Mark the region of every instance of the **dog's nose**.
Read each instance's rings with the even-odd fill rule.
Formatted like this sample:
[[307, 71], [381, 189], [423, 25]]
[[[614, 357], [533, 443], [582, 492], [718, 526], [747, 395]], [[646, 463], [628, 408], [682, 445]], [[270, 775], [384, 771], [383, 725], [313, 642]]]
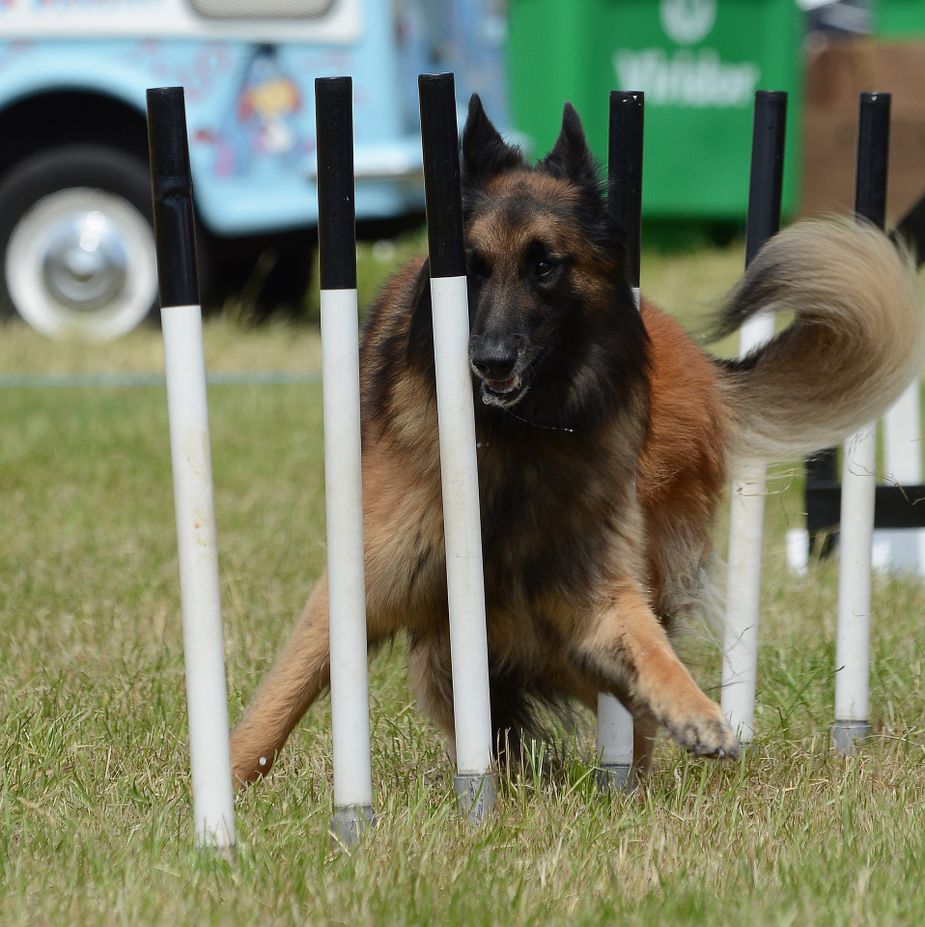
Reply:
[[517, 362], [518, 354], [514, 347], [498, 343], [480, 345], [473, 350], [472, 361], [473, 366], [481, 377], [488, 380], [506, 380], [511, 377]]

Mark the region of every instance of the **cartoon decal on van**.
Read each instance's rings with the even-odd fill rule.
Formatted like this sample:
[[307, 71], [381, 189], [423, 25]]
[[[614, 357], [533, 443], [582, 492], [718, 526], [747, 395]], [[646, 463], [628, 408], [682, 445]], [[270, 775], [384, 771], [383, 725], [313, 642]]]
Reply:
[[259, 45], [245, 66], [243, 79], [231, 112], [225, 122], [226, 132], [219, 141], [217, 172], [220, 176], [245, 174], [264, 159], [279, 159], [283, 164], [292, 165], [309, 155], [313, 148], [298, 118], [304, 109], [301, 91], [296, 81], [284, 71], [275, 45]]

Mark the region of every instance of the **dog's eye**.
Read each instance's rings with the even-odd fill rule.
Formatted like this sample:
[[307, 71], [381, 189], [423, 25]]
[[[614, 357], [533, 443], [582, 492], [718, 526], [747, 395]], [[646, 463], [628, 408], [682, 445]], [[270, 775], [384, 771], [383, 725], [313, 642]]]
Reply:
[[553, 272], [556, 269], [557, 265], [553, 260], [546, 258], [542, 258], [537, 261], [534, 267], [534, 275], [540, 279], [548, 278]]

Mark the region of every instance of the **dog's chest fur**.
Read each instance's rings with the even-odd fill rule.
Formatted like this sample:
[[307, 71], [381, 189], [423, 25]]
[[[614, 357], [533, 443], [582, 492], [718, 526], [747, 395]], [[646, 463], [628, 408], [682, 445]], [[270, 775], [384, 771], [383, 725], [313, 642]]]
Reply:
[[[592, 439], [578, 434], [541, 434], [535, 438], [518, 427], [508, 434], [480, 428], [478, 452], [484, 575], [490, 635], [492, 622], [509, 622], [512, 615], [544, 627], [574, 621], [579, 613], [588, 613], [593, 599], [621, 569], [639, 570], [641, 561], [639, 518], [632, 491], [635, 463], [631, 449], [609, 434]], [[395, 607], [412, 605], [407, 619], [422, 631], [446, 619], [446, 564], [440, 491], [439, 450], [432, 404], [419, 405], [414, 451], [383, 441], [380, 452], [392, 458], [391, 471], [402, 474], [401, 489], [390, 489], [391, 564], [383, 564]]]
[[573, 434], [532, 436], [518, 427], [516, 436], [507, 440], [484, 440], [478, 454], [486, 589], [489, 606], [518, 603], [528, 608], [551, 598], [571, 601], [575, 605], [587, 603], [590, 590], [599, 588], [627, 546], [625, 527], [632, 501], [624, 487], [632, 484], [633, 460], [614, 459], [606, 442]]

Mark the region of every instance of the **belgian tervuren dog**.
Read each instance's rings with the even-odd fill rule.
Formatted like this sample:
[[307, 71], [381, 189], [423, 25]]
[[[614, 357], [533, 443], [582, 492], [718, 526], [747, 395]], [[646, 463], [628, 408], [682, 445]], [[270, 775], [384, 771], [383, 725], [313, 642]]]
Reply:
[[[914, 376], [922, 359], [922, 340], [911, 265], [881, 232], [850, 219], [796, 223], [770, 241], [751, 264], [717, 323], [727, 333], [767, 306], [793, 311], [795, 320], [771, 342], [740, 362], [709, 358], [671, 318], [644, 300], [638, 313], [627, 281], [622, 231], [608, 218], [596, 168], [575, 111], [566, 105], [560, 136], [550, 154], [533, 167], [499, 136], [474, 97], [461, 143], [471, 326], [470, 355], [475, 397], [494, 733], [511, 747], [529, 733], [536, 699], [574, 699], [594, 709], [598, 690], [613, 692], [636, 718], [636, 762], [645, 764], [658, 722], [690, 752], [713, 756], [735, 756], [737, 740], [716, 704], [704, 695], [673, 651], [667, 632], [673, 621], [698, 600], [711, 547], [711, 530], [731, 459], [799, 456], [835, 442], [878, 415]], [[362, 343], [361, 366], [368, 627], [372, 647], [405, 630], [410, 642], [411, 674], [421, 705], [453, 742], [453, 718], [428, 263], [418, 258], [396, 273], [372, 308]], [[232, 735], [233, 775], [244, 783], [266, 772], [295, 724], [328, 684], [327, 589], [320, 578], [298, 624]]]

